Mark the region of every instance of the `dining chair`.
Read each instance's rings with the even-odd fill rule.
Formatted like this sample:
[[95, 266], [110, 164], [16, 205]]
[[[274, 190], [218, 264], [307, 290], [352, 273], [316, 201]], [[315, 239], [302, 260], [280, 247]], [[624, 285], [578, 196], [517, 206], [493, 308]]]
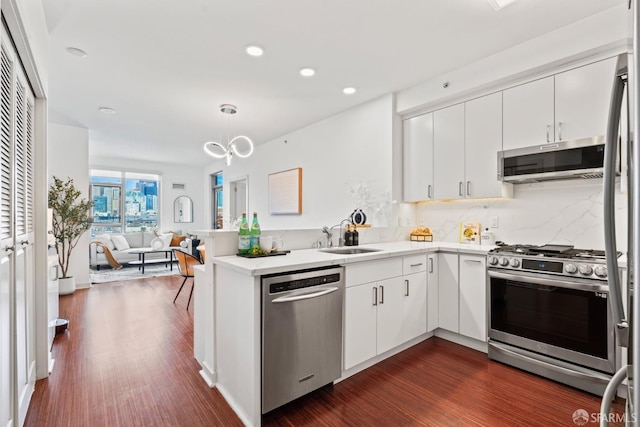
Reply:
[[[183, 276], [184, 279], [173, 301], [174, 305], [186, 282], [190, 278], [194, 279], [194, 271], [193, 266], [202, 264], [202, 262], [192, 255], [189, 254], [178, 249], [173, 249], [174, 256], [178, 263], [178, 269], [179, 275]], [[188, 310], [192, 296], [194, 287], [194, 283], [192, 283], [192, 287], [189, 298], [187, 306], [187, 310]]]

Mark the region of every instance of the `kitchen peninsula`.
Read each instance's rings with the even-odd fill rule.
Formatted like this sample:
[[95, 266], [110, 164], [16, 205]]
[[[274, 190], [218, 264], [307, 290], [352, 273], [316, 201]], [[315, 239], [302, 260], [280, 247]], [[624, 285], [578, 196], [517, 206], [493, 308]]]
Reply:
[[[205, 240], [207, 258], [204, 266], [200, 266], [195, 278], [194, 353], [202, 368], [201, 374], [210, 386], [216, 386], [241, 419], [246, 425], [259, 426], [261, 422], [262, 329], [261, 302], [261, 276], [334, 266], [344, 266], [346, 286], [344, 309], [342, 373], [340, 381], [435, 334], [482, 351], [486, 351], [486, 281], [485, 258], [492, 246], [465, 245], [442, 242], [414, 242], [404, 241], [361, 245], [378, 251], [358, 254], [331, 254], [318, 249], [294, 249], [287, 255], [248, 259], [229, 254], [235, 252], [237, 232], [201, 231], [195, 233]], [[367, 351], [370, 343], [362, 342], [363, 334], [358, 333], [360, 320], [357, 305], [359, 290], [369, 291], [366, 303], [370, 306], [369, 283], [383, 280], [391, 303], [395, 283], [403, 296], [413, 278], [418, 278], [423, 293], [411, 291], [422, 300], [416, 315], [410, 318], [403, 316], [402, 298], [391, 323], [397, 322], [386, 347], [376, 349], [375, 323], [372, 352]], [[465, 296], [458, 286], [458, 273], [466, 268], [466, 259], [472, 260], [470, 273], [459, 276], [472, 283], [473, 295]], [[443, 262], [438, 276], [438, 259], [441, 255]], [[438, 322], [438, 310], [442, 313], [443, 325]]]

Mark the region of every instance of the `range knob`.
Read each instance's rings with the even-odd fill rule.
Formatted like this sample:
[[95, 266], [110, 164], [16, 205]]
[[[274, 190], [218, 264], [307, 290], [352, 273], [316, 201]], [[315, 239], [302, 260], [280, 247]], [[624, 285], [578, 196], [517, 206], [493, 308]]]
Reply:
[[509, 263], [512, 267], [516, 268], [520, 266], [520, 261], [516, 258], [511, 258]]
[[575, 274], [578, 270], [577, 266], [574, 264], [569, 263], [565, 265], [565, 272], [569, 273], [570, 274]]
[[498, 263], [498, 258], [494, 256], [490, 256], [488, 259], [489, 264], [492, 265], [497, 265]]
[[580, 274], [587, 276], [591, 275], [593, 273], [593, 269], [590, 265], [584, 264], [583, 264], [579, 266], [579, 270]]
[[503, 258], [500, 259], [500, 264], [501, 266], [505, 266], [505, 267], [509, 265], [509, 261], [508, 259], [503, 257]]
[[596, 276], [600, 277], [601, 278], [606, 278], [607, 276], [607, 268], [603, 266], [596, 266], [595, 270], [594, 271]]

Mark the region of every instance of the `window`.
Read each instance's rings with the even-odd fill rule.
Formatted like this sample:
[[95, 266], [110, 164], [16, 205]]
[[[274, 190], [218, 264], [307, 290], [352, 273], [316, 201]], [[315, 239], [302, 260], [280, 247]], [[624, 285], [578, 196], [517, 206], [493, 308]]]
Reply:
[[94, 221], [91, 230], [92, 237], [105, 232], [122, 232], [145, 231], [157, 227], [159, 223], [159, 193], [161, 176], [156, 174], [102, 170], [91, 170], [91, 196], [94, 203], [93, 214]]

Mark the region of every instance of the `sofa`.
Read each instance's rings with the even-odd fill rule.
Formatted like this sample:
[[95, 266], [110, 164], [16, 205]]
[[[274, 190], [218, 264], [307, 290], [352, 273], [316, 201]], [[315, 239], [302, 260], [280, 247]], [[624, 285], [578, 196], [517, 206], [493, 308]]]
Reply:
[[[175, 233], [164, 233], [157, 236], [152, 232], [131, 232], [129, 233], [107, 233], [98, 235], [90, 242], [90, 264], [92, 268], [98, 269], [102, 266], [108, 266], [109, 262], [105, 254], [105, 246], [117, 262], [123, 265], [139, 259], [139, 255], [135, 252], [141, 249], [154, 250], [167, 250], [178, 249], [186, 252], [191, 253], [190, 240], [185, 237]], [[153, 252], [145, 254], [146, 260], [152, 260], [158, 258], [166, 258], [165, 252]]]

